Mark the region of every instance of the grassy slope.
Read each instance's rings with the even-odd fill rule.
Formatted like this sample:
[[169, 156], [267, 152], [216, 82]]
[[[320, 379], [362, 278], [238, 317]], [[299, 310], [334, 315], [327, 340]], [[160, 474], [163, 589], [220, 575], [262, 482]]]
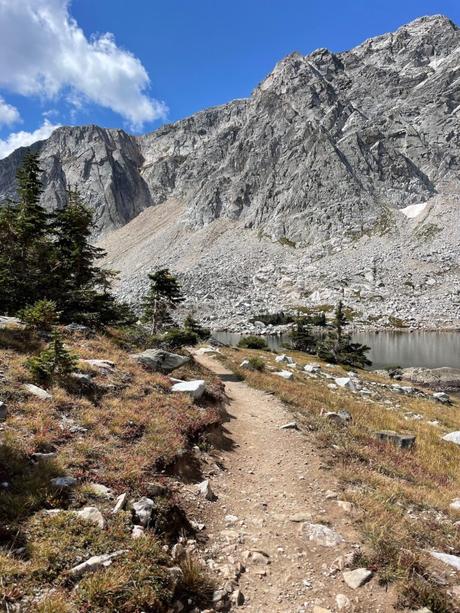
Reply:
[[[85, 395], [75, 386], [53, 386], [51, 400], [40, 400], [23, 392], [22, 383], [32, 381], [23, 364], [26, 358], [40, 349], [42, 342], [19, 330], [0, 330], [0, 399], [8, 404], [7, 420], [0, 424], [0, 481], [10, 484], [0, 489], [0, 610], [21, 601], [25, 609], [45, 612], [90, 611], [162, 611], [172, 600], [173, 582], [166, 568], [175, 564], [162, 549], [163, 538], [150, 529], [143, 539], [131, 539], [131, 513], [126, 511], [114, 516], [110, 514], [115, 501], [95, 496], [89, 485], [95, 481], [112, 489], [114, 497], [126, 491], [132, 498], [148, 495], [148, 482], [162, 482], [160, 472], [210, 424], [218, 421], [217, 406], [221, 386], [195, 364], [176, 371], [175, 376], [187, 378], [206, 378], [211, 392], [200, 408], [193, 404], [187, 395], [169, 393], [171, 382], [164, 375], [147, 373], [122, 349], [116, 333], [90, 338], [66, 336], [66, 346], [81, 358], [107, 359], [116, 363], [114, 374], [104, 375], [95, 370], [94, 379], [102, 393]], [[127, 551], [108, 568], [85, 577], [74, 591], [75, 581], [67, 574], [70, 568], [94, 555], [110, 553], [121, 549]], [[42, 510], [57, 508], [73, 510], [85, 506], [97, 506], [106, 518], [107, 527], [103, 530], [76, 518], [72, 513], [46, 515]], [[206, 583], [192, 562], [188, 560], [179, 593], [206, 591]], [[166, 523], [178, 513], [175, 500], [166, 496], [157, 498], [156, 516], [165, 518]], [[70, 475], [78, 479], [78, 485], [70, 492], [58, 491], [50, 486], [50, 478], [60, 475]], [[31, 461], [31, 453], [56, 451], [56, 458], [36, 463]], [[93, 370], [86, 365], [80, 364], [82, 372]], [[85, 430], [75, 432], [75, 424]]]
[[[401, 606], [414, 607], [429, 606], [434, 613], [446, 613], [460, 610], [450, 589], [459, 581], [459, 575], [449, 567], [435, 563], [425, 550], [430, 549], [460, 555], [459, 513], [449, 509], [449, 503], [460, 495], [460, 447], [440, 440], [445, 431], [460, 430], [459, 401], [452, 406], [445, 406], [428, 399], [414, 398], [399, 395], [382, 387], [372, 386], [371, 381], [389, 384], [390, 380], [361, 371], [359, 375], [377, 395], [370, 399], [343, 389], [332, 390], [327, 387], [329, 380], [311, 378], [296, 370], [293, 380], [285, 380], [272, 374], [270, 367], [279, 369], [272, 354], [261, 351], [225, 349], [223, 361], [254, 387], [272, 392], [292, 407], [299, 424], [315, 433], [319, 444], [330, 449], [330, 468], [340, 476], [346, 498], [356, 505], [356, 515], [366, 546], [359, 564], [368, 566], [378, 572], [381, 582], [397, 582]], [[417, 442], [413, 451], [403, 451], [376, 441], [372, 433], [382, 429], [417, 434]], [[349, 411], [353, 418], [351, 426], [342, 429], [320, 416], [322, 411], [336, 411], [341, 409]], [[251, 356], [263, 357], [267, 368], [262, 372], [239, 369], [242, 359]], [[299, 365], [318, 359], [300, 353], [289, 352]], [[339, 367], [327, 367], [323, 362], [322, 370], [336, 376], [344, 376], [345, 370]], [[424, 419], [417, 421], [404, 419], [410, 413], [422, 415]], [[426, 423], [434, 420], [440, 421], [437, 427]]]

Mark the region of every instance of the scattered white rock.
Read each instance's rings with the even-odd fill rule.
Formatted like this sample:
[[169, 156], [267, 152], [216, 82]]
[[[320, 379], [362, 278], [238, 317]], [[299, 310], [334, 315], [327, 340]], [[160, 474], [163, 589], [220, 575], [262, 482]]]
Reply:
[[96, 483], [91, 483], [87, 485], [87, 487], [91, 493], [101, 498], [104, 498], [108, 499], [112, 498], [113, 494], [112, 495], [112, 490], [106, 486], [102, 484]]
[[139, 354], [134, 354], [129, 357], [135, 360], [149, 370], [167, 373], [171, 372], [176, 369], [189, 362], [190, 358], [188, 357], [158, 349], [149, 349]]
[[287, 430], [291, 429], [298, 430], [298, 426], [296, 422], [295, 421], [284, 424], [280, 428], [280, 430]]
[[450, 509], [456, 511], [460, 511], [460, 498], [457, 498], [452, 501], [449, 506]]
[[41, 399], [46, 400], [51, 399], [52, 395], [45, 390], [35, 385], [31, 384], [25, 384], [24, 383], [23, 388], [31, 394]]
[[455, 444], [460, 445], [460, 431], [457, 431], [449, 433], [442, 437], [442, 439], [448, 442], [451, 442]]
[[279, 363], [293, 364], [295, 362], [294, 361], [291, 357], [284, 354], [278, 355], [275, 359], [276, 362]]
[[336, 385], [339, 387], [345, 388], [353, 390], [355, 389], [355, 386], [351, 377], [340, 377], [334, 379]]
[[97, 526], [102, 529], [105, 527], [105, 522], [104, 518], [102, 514], [97, 507], [93, 507], [89, 506], [82, 509], [76, 512], [76, 514], [79, 518], [89, 522]]
[[146, 497], [142, 497], [141, 499], [131, 505], [133, 510], [135, 518], [139, 523], [142, 527], [147, 527], [151, 517], [154, 505], [154, 503], [152, 499]]
[[278, 376], [287, 380], [291, 380], [293, 377], [293, 373], [289, 371], [280, 371], [278, 372], [274, 372], [274, 375]]
[[448, 394], [444, 392], [436, 392], [432, 395], [435, 400], [436, 400], [441, 403], [446, 404], [450, 404], [450, 398]]
[[115, 364], [113, 361], [100, 359], [81, 359], [80, 361], [89, 365], [103, 373], [109, 373], [115, 371]]
[[131, 532], [131, 537], [136, 540], [145, 536], [145, 529], [143, 526], [139, 525], [134, 525]]
[[193, 399], [197, 400], [202, 396], [206, 388], [204, 380], [195, 380], [191, 381], [183, 381], [179, 383], [174, 384], [171, 389], [172, 392], [181, 393], [187, 393], [191, 395]]
[[351, 601], [350, 600], [346, 595], [342, 594], [337, 594], [336, 597], [336, 601], [337, 607], [339, 611], [348, 609], [351, 605]]
[[197, 485], [200, 495], [210, 501], [215, 501], [216, 497], [210, 485], [208, 479]]
[[206, 355], [217, 354], [221, 353], [217, 348], [209, 347], [201, 347], [203, 348], [199, 348], [196, 352], [197, 355]]
[[238, 521], [238, 517], [234, 515], [230, 514], [229, 514], [225, 516], [225, 522], [229, 524], [233, 524], [237, 522]]
[[127, 501], [127, 493], [125, 492], [118, 496], [116, 500], [116, 503], [112, 511], [112, 514], [117, 514], [117, 513], [125, 508]]
[[240, 365], [240, 368], [244, 369], [251, 370], [251, 365], [248, 359], [246, 359], [242, 361]]
[[460, 556], [459, 556], [432, 551], [430, 552], [433, 557], [454, 568], [458, 571], [460, 571]]
[[321, 366], [319, 364], [315, 363], [309, 363], [304, 366], [304, 371], [310, 373], [316, 373], [320, 371], [321, 370]]
[[321, 524], [306, 523], [302, 525], [302, 532], [307, 539], [326, 547], [334, 547], [344, 542], [343, 537], [330, 527]]
[[351, 571], [345, 571], [343, 574], [343, 578], [346, 584], [352, 589], [357, 589], [363, 585], [372, 578], [373, 572], [365, 568], [359, 568]]
[[97, 556], [93, 556], [87, 560], [69, 570], [69, 573], [74, 576], [79, 577], [89, 572], [93, 572], [101, 568], [110, 566], [113, 560], [126, 552], [126, 550], [120, 550], [113, 553]]

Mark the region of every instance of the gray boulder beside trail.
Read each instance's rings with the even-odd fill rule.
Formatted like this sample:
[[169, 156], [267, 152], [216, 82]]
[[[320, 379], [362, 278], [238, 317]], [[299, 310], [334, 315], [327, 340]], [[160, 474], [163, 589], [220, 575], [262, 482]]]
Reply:
[[190, 357], [180, 355], [172, 353], [159, 349], [149, 349], [139, 354], [134, 354], [130, 356], [147, 369], [153, 371], [161, 372], [167, 374], [189, 362], [190, 361]]

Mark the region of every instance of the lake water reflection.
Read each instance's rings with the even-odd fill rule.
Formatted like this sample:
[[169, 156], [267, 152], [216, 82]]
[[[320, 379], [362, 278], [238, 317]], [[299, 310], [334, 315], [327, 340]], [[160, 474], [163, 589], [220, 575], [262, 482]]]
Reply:
[[[382, 331], [378, 332], [364, 332], [353, 334], [353, 340], [371, 346], [369, 356], [373, 363], [372, 368], [381, 368], [398, 365], [402, 367], [419, 366], [432, 368], [446, 366], [460, 368], [460, 332], [393, 332]], [[227, 332], [217, 332], [212, 335], [219, 341], [232, 345], [237, 345], [241, 335]], [[270, 348], [274, 350], [282, 350], [283, 344], [289, 341], [288, 336], [269, 336], [265, 337]]]

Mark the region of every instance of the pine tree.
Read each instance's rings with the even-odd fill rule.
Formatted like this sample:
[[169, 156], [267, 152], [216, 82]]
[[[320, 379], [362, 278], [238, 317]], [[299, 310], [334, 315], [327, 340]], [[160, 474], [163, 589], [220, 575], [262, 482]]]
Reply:
[[42, 191], [37, 154], [29, 154], [24, 159], [23, 164], [17, 174], [19, 200], [17, 204], [10, 202], [0, 209], [0, 309], [4, 312], [13, 313], [18, 309], [46, 297], [48, 282], [48, 275], [51, 269], [52, 246], [47, 234], [49, 216], [40, 203], [40, 196]]
[[316, 351], [317, 341], [311, 331], [310, 327], [305, 320], [305, 318], [297, 317], [295, 323], [294, 327], [291, 331], [290, 335], [292, 346], [295, 350], [307, 353], [315, 353]]
[[65, 348], [60, 335], [57, 331], [54, 331], [51, 342], [47, 348], [38, 355], [26, 361], [26, 366], [32, 373], [38, 381], [43, 382], [50, 383], [57, 377], [61, 378], [70, 375], [76, 368], [78, 358], [67, 351]]
[[66, 206], [53, 214], [51, 226], [55, 256], [55, 264], [53, 274], [53, 296], [63, 314], [64, 320], [96, 325], [122, 320], [129, 315], [124, 306], [117, 305], [110, 289], [113, 273], [97, 266], [97, 261], [104, 257], [105, 251], [90, 244], [90, 240], [93, 227], [93, 214], [84, 204], [77, 190], [68, 190]]
[[201, 326], [201, 324], [193, 317], [192, 313], [189, 313], [184, 320], [184, 326], [185, 330], [191, 331], [197, 335], [198, 339], [205, 340], [209, 338], [210, 334], [210, 330]]
[[171, 314], [184, 299], [176, 278], [172, 275], [168, 269], [161, 269], [154, 273], [149, 274], [150, 286], [148, 292], [142, 301], [143, 315], [143, 320], [152, 324], [153, 332], [155, 333], [173, 323]]

